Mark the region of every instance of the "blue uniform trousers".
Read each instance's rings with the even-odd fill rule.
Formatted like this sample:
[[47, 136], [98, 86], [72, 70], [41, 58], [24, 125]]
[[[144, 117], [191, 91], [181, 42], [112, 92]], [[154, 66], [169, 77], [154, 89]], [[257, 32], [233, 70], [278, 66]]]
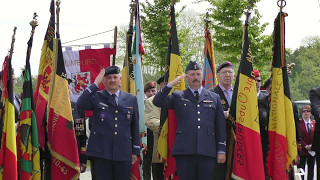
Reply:
[[128, 180], [130, 176], [131, 169], [132, 163], [131, 161], [115, 161], [99, 158], [94, 158], [95, 168], [95, 175], [97, 180]]
[[213, 180], [214, 170], [216, 159], [215, 157], [204, 156], [200, 155], [177, 155], [175, 156], [178, 175], [180, 180]]

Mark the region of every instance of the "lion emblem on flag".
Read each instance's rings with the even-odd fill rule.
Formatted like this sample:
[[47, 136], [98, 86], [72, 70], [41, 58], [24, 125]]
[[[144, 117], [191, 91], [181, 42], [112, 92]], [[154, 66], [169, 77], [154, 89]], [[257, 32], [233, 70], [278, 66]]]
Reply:
[[90, 72], [79, 72], [77, 73], [72, 73], [71, 77], [72, 79], [72, 84], [71, 82], [72, 89], [72, 93], [75, 94], [80, 95], [91, 83], [91, 77]]

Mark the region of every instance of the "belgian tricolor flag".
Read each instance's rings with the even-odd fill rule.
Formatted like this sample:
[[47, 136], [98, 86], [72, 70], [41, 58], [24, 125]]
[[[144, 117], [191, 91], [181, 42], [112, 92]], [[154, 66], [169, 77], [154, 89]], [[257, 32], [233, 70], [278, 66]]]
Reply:
[[242, 54], [237, 77], [234, 88], [230, 112], [230, 118], [234, 119], [236, 124], [235, 132], [236, 136], [233, 154], [233, 166], [232, 177], [235, 179], [245, 179], [247, 180], [264, 179], [264, 169], [262, 155], [262, 151], [260, 134], [259, 123], [259, 116], [257, 94], [256, 83], [253, 71], [252, 58], [248, 35], [248, 22], [246, 22], [245, 27]]
[[[160, 156], [165, 163], [165, 179], [177, 179], [176, 170], [176, 164], [175, 160], [171, 155], [175, 139], [176, 133], [177, 123], [175, 114], [173, 110], [168, 110], [168, 113], [164, 112], [164, 108], [161, 108], [161, 112], [160, 125], [162, 125], [162, 130], [158, 142], [158, 152]], [[177, 31], [176, 26], [174, 5], [171, 5], [171, 12], [170, 10], [171, 21], [170, 26], [171, 24], [169, 43], [168, 48], [166, 68], [167, 70], [165, 76], [166, 82], [170, 82], [177, 77], [182, 75], [183, 73], [180, 54], [179, 49]], [[172, 91], [179, 91], [185, 89], [185, 84], [184, 79], [181, 79], [181, 82], [172, 88]]]
[[0, 179], [9, 179], [15, 180], [18, 178], [17, 163], [17, 156], [16, 139], [15, 118], [15, 114], [14, 101], [12, 72], [11, 57], [6, 57], [3, 65], [2, 76], [2, 80], [4, 84], [4, 88], [2, 96], [3, 96], [4, 104], [2, 112], [4, 114], [0, 116], [3, 117], [3, 131], [1, 148], [0, 155]]
[[290, 97], [290, 93], [285, 54], [285, 23], [284, 18], [288, 15], [280, 11], [274, 23], [273, 42], [273, 51], [272, 74], [272, 82], [270, 106], [269, 126], [268, 130], [270, 143], [267, 163], [268, 175], [273, 179], [288, 179], [287, 171], [293, 161], [297, 155], [296, 133], [292, 103]]

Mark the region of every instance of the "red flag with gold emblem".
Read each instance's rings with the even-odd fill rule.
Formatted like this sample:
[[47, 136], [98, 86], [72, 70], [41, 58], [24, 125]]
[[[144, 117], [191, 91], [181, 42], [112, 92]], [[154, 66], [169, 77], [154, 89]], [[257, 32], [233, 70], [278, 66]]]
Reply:
[[49, 87], [51, 79], [52, 67], [52, 62], [54, 58], [53, 48], [54, 44], [53, 41], [55, 33], [55, 13], [54, 0], [51, 0], [50, 10], [51, 16], [49, 22], [42, 49], [40, 61], [39, 68], [37, 83], [34, 93], [35, 106], [35, 110], [37, 123], [38, 133], [39, 147], [44, 149], [45, 145], [45, 137], [44, 116], [45, 112], [49, 95]]

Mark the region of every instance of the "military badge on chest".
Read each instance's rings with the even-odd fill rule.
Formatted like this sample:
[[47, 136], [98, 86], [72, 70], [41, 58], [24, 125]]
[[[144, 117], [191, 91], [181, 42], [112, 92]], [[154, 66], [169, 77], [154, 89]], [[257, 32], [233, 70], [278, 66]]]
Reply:
[[104, 119], [105, 118], [107, 113], [105, 112], [101, 112], [100, 114], [100, 118]]

